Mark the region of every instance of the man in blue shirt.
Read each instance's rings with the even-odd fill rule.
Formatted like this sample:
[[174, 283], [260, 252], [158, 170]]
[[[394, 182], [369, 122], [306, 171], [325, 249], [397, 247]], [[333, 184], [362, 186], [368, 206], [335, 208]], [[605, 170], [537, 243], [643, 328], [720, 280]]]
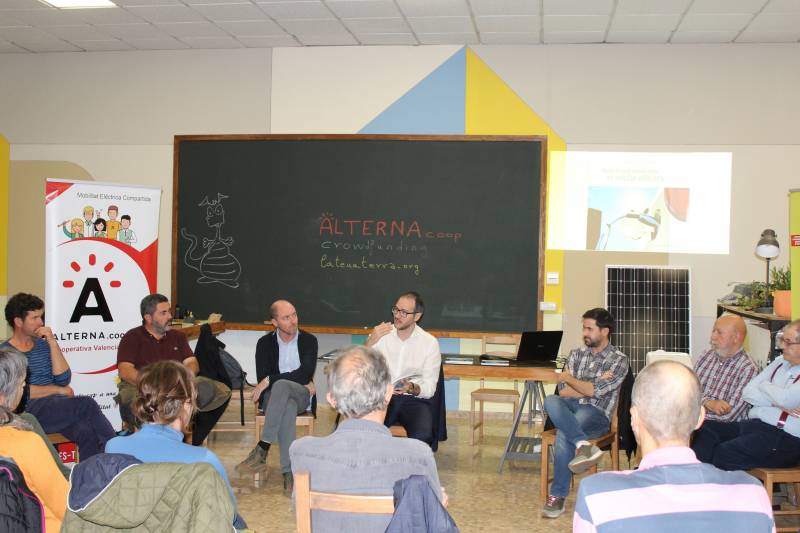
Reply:
[[115, 435], [113, 428], [92, 398], [84, 396], [75, 397], [70, 385], [71, 371], [51, 329], [43, 324], [44, 302], [33, 294], [19, 293], [10, 298], [5, 308], [5, 316], [8, 323], [13, 329], [13, 335], [6, 343], [26, 355], [29, 372], [30, 399], [25, 410], [35, 416], [47, 433], [60, 433], [77, 444], [81, 460], [103, 451], [106, 442]]
[[298, 328], [298, 317], [294, 306], [286, 300], [279, 300], [270, 305], [271, 321], [276, 330], [259, 339], [255, 354], [258, 383], [253, 391], [253, 400], [265, 414], [265, 423], [258, 443], [248, 456], [235, 469], [242, 474], [252, 474], [265, 470], [267, 454], [271, 445], [277, 442], [279, 446], [281, 468], [284, 480], [284, 494], [290, 497], [293, 487], [293, 479], [289, 454], [289, 448], [296, 436], [296, 417], [308, 409], [315, 390], [313, 382], [318, 350], [317, 337]]
[[731, 423], [707, 421], [696, 434], [692, 447], [701, 461], [713, 464], [723, 470], [747, 470], [758, 467], [773, 468], [795, 467], [800, 461], [800, 382], [800, 319], [785, 326], [779, 336], [784, 354], [777, 358], [744, 388], [742, 398], [753, 407], [749, 410], [749, 419]]

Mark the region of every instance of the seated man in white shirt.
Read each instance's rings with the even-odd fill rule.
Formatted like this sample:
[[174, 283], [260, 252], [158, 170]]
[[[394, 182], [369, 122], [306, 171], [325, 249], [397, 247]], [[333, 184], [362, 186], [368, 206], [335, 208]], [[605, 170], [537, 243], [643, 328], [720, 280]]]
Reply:
[[434, 439], [433, 428], [432, 398], [436, 390], [441, 366], [441, 356], [438, 341], [417, 324], [424, 314], [424, 304], [420, 295], [415, 292], [408, 292], [401, 295], [392, 309], [393, 323], [384, 322], [376, 326], [367, 339], [366, 344], [383, 354], [388, 364], [394, 385], [394, 394], [388, 408], [384, 424], [389, 427], [397, 423], [404, 427], [409, 438], [415, 438], [431, 445]]

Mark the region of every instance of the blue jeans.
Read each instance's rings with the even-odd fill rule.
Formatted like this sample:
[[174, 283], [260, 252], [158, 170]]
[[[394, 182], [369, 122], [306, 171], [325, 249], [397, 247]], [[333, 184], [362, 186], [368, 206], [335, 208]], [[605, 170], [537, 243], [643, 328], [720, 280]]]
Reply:
[[774, 426], [757, 419], [728, 423], [717, 421], [705, 421], [701, 428], [695, 433], [692, 447], [701, 462], [709, 463], [723, 470], [747, 470], [758, 467], [767, 468], [782, 468], [795, 467], [800, 461], [800, 439]]
[[404, 427], [409, 438], [413, 438], [422, 441], [431, 446], [433, 442], [433, 426], [432, 407], [430, 399], [424, 399], [409, 395], [393, 395], [387, 409], [384, 425], [389, 427], [397, 423]]
[[554, 478], [550, 490], [550, 495], [564, 497], [568, 496], [572, 473], [567, 466], [575, 455], [577, 442], [601, 436], [607, 433], [610, 428], [610, 422], [603, 411], [590, 404], [581, 404], [577, 398], [567, 398], [554, 395], [550, 395], [545, 398], [544, 406], [548, 416], [552, 421], [557, 430], [554, 458]]
[[69, 397], [62, 395], [52, 395], [30, 400], [25, 410], [35, 416], [43, 428], [48, 433], [60, 433], [77, 444], [81, 461], [104, 451], [106, 442], [115, 436], [115, 431], [102, 412], [98, 405], [92, 398], [84, 396]]

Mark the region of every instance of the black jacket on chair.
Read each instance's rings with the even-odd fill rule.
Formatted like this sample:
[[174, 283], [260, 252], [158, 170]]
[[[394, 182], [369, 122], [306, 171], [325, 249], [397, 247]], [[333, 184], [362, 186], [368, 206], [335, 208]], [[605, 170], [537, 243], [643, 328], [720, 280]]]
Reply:
[[[269, 377], [270, 387], [276, 382], [282, 379], [293, 381], [301, 385], [306, 385], [313, 380], [317, 362], [318, 348], [318, 342], [315, 336], [302, 330], [298, 330], [298, 349], [300, 361], [300, 367], [292, 372], [280, 373], [279, 366], [279, 351], [277, 337], [277, 332], [273, 331], [260, 338], [257, 343], [255, 357], [257, 379], [260, 383], [264, 378]], [[316, 395], [312, 399], [312, 412], [316, 415]]]

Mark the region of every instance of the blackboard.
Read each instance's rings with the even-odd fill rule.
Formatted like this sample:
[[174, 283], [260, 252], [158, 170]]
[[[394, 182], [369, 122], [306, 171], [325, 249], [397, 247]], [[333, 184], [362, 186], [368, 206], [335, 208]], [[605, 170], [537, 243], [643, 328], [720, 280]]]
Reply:
[[218, 311], [228, 323], [263, 323], [270, 302], [283, 297], [295, 303], [302, 324], [337, 328], [370, 327], [390, 317], [390, 308], [400, 293], [411, 290], [421, 293], [427, 307], [421, 325], [427, 329], [454, 331], [518, 331], [539, 329], [542, 320], [537, 307], [542, 291], [545, 174], [544, 163], [545, 138], [538, 137], [300, 135], [176, 136], [174, 149], [173, 302], [201, 317]]

